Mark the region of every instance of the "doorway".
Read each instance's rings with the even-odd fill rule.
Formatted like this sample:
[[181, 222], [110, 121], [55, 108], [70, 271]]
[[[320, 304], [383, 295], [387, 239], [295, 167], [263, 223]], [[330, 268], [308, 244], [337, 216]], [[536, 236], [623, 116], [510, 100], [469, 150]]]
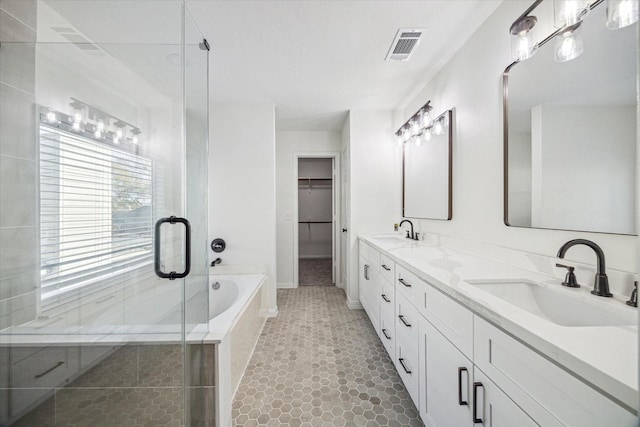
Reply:
[[313, 155], [297, 154], [295, 158], [296, 199], [295, 208], [297, 219], [294, 236], [294, 278], [296, 286], [339, 286], [339, 241], [337, 234], [337, 222], [339, 218], [339, 187], [337, 181], [339, 165], [338, 153], [325, 153], [321, 155], [315, 152]]

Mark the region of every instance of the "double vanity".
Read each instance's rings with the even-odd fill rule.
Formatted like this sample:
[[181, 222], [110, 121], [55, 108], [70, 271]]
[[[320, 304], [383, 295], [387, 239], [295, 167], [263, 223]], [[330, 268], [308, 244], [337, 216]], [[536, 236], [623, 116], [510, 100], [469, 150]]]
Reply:
[[561, 286], [562, 279], [548, 274], [557, 259], [502, 249], [472, 248], [472, 244], [434, 237], [425, 241], [414, 241], [395, 234], [359, 237], [359, 296], [363, 306], [427, 426], [637, 426], [638, 378], [638, 330], [637, 309], [627, 306], [620, 297], [601, 298], [590, 294], [591, 283], [577, 289]]

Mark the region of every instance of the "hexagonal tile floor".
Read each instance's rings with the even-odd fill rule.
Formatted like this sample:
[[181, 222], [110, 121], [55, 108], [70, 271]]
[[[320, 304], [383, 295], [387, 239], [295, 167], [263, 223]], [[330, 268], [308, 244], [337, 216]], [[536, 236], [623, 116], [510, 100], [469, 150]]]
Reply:
[[301, 287], [297, 289], [278, 290], [279, 315], [267, 321], [233, 402], [233, 419], [236, 426], [423, 426], [418, 413], [391, 361], [364, 311], [347, 309], [344, 290], [333, 287]]

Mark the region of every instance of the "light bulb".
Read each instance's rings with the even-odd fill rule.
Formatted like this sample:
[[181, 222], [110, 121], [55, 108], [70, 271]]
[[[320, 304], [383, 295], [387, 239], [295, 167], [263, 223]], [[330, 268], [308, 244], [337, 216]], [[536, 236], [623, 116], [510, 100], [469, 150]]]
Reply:
[[431, 114], [429, 111], [425, 111], [422, 115], [421, 120], [422, 118], [422, 122], [421, 124], [423, 128], [430, 126], [431, 122]]
[[80, 131], [81, 129], [82, 115], [80, 111], [75, 111], [73, 117], [73, 121], [72, 126], [74, 131]]
[[535, 47], [533, 41], [529, 32], [523, 32], [519, 33], [517, 37], [517, 51], [516, 58], [522, 61], [528, 59], [533, 55], [535, 51]]
[[606, 27], [611, 30], [619, 29], [633, 24], [638, 21], [639, 15], [639, 5], [638, 0], [607, 0], [606, 7], [607, 16]]
[[421, 134], [415, 137], [415, 143], [416, 147], [418, 147], [422, 145], [424, 136], [423, 137], [424, 133]]
[[430, 141], [432, 137], [432, 130], [431, 128], [427, 128], [423, 133], [424, 138], [425, 142]]
[[51, 111], [48, 111], [46, 115], [47, 121], [51, 123], [56, 123], [57, 121], [57, 116], [55, 112]]
[[99, 120], [97, 124], [96, 129], [94, 133], [95, 138], [102, 138], [105, 126], [103, 121], [101, 120]]
[[138, 136], [139, 135], [134, 135], [132, 138], [132, 140], [133, 144], [137, 145], [139, 141]]
[[420, 132], [420, 128], [419, 121], [416, 119], [415, 119], [410, 122], [410, 124], [411, 134], [414, 136], [418, 135]]
[[589, 5], [589, 1], [581, 0], [554, 0], [554, 24], [556, 28], [561, 28], [573, 25], [579, 22], [586, 14], [590, 10]]
[[578, 24], [573, 30], [564, 32], [556, 37], [554, 49], [554, 58], [556, 62], [565, 62], [576, 58], [584, 52], [584, 48], [581, 35], [580, 25]]
[[437, 119], [434, 125], [434, 129], [433, 131], [435, 135], [441, 135], [444, 133], [444, 129], [443, 122], [442, 118], [438, 118], [440, 119]]

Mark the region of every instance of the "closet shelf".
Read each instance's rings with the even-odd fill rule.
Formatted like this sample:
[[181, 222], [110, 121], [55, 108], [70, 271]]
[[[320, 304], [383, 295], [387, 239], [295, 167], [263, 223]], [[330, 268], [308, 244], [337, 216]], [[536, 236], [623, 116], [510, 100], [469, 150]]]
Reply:
[[333, 222], [331, 221], [298, 221], [299, 224], [330, 224]]
[[311, 180], [326, 180], [331, 181], [332, 179], [332, 177], [299, 177], [298, 180], [308, 181]]

